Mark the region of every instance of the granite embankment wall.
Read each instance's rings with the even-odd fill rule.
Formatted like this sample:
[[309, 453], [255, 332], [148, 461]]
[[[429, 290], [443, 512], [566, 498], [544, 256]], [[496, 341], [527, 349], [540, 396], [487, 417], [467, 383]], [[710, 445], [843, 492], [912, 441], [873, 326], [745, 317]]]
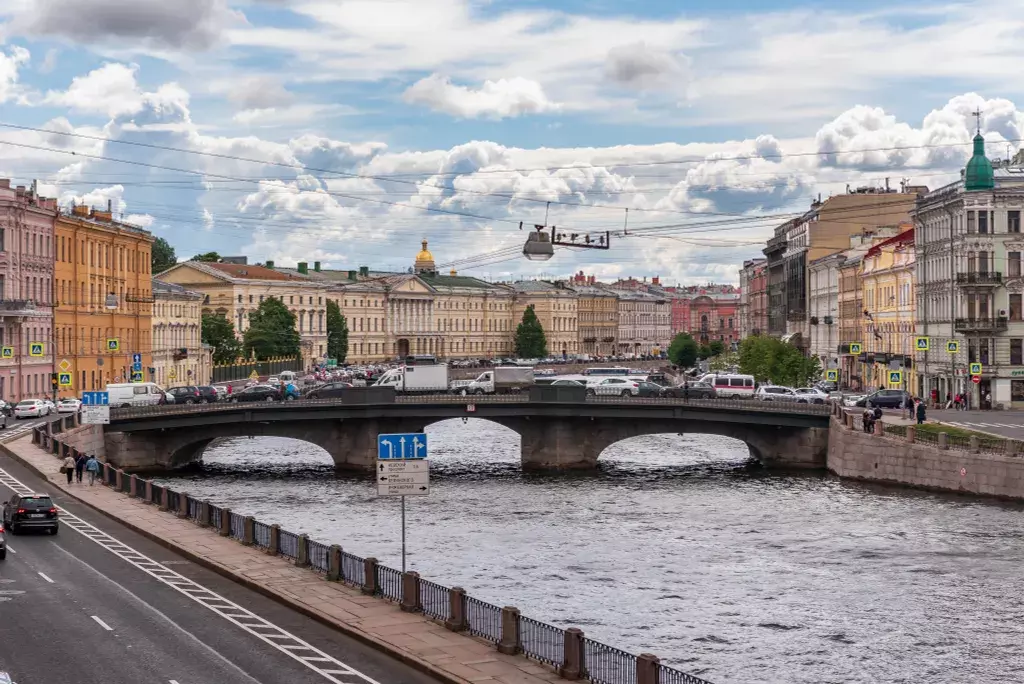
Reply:
[[916, 429], [911, 425], [903, 429], [904, 434], [887, 433], [881, 422], [877, 424], [878, 431], [865, 434], [860, 428], [859, 417], [851, 414], [833, 418], [830, 426], [827, 468], [840, 477], [933, 490], [958, 492], [1011, 499], [1024, 500], [1024, 459], [1010, 441], [1004, 453], [984, 452], [976, 439], [962, 448], [950, 448], [949, 441], [942, 434], [938, 443], [921, 443], [916, 440]]

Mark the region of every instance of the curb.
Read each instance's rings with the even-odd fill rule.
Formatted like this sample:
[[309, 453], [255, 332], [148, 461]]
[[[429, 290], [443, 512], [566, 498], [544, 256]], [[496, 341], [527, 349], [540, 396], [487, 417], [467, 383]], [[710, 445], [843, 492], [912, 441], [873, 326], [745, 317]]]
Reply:
[[[23, 459], [8, 448], [5, 443], [0, 443], [0, 452], [26, 468], [49, 484], [72, 497], [81, 504], [163, 547], [188, 558], [199, 565], [264, 596], [328, 627], [336, 630], [423, 673], [449, 684], [472, 684], [471, 682], [446, 672], [429, 663], [403, 651], [397, 650], [388, 643], [348, 625], [336, 623], [310, 608], [260, 585], [254, 581], [235, 574], [232, 570], [137, 526], [130, 521], [119, 518], [66, 490], [31, 463]], [[469, 639], [477, 640], [467, 635]]]

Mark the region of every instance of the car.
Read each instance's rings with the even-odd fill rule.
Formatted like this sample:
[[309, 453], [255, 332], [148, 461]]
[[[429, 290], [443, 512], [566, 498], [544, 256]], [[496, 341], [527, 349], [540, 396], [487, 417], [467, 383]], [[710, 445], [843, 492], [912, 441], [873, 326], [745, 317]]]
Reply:
[[0, 413], [6, 416], [12, 416], [13, 414], [14, 404], [7, 402], [3, 400], [0, 400]]
[[640, 397], [659, 397], [663, 386], [646, 380], [642, 380], [637, 383]]
[[0, 520], [0, 560], [5, 560], [7, 551], [6, 542], [6, 536], [5, 527]]
[[344, 391], [352, 388], [351, 383], [343, 382], [333, 382], [315, 387], [306, 394], [306, 398], [311, 399], [316, 399], [339, 398], [346, 392]]
[[828, 393], [818, 388], [800, 388], [795, 390], [799, 403], [820, 404], [824, 404], [829, 401], [829, 397]]
[[27, 418], [35, 418], [44, 417], [50, 415], [51, 411], [50, 407], [43, 400], [37, 399], [26, 399], [18, 403], [14, 409], [14, 415], [16, 419]]
[[228, 396], [228, 387], [224, 385], [214, 385], [213, 387], [218, 397], [218, 401], [225, 401]]
[[57, 412], [61, 414], [76, 413], [80, 411], [82, 403], [79, 399], [72, 397], [67, 397], [60, 400], [57, 405]]
[[221, 398], [216, 388], [212, 386], [198, 386], [197, 388], [200, 394], [200, 399], [199, 403], [216, 403]]
[[203, 397], [198, 387], [194, 386], [182, 386], [167, 389], [167, 393], [173, 396], [175, 404], [196, 404], [203, 402]]
[[689, 382], [676, 386], [662, 388], [661, 396], [669, 398], [706, 399], [712, 399], [717, 397], [715, 388], [711, 384], [702, 382]]
[[577, 380], [565, 378], [553, 380], [549, 384], [552, 386], [564, 386], [585, 387], [586, 385], [584, 382]]
[[2, 526], [13, 534], [17, 534], [24, 530], [44, 530], [51, 534], [57, 534], [59, 526], [57, 508], [48, 494], [42, 493], [34, 493], [26, 495], [15, 494], [3, 504], [2, 519]]
[[638, 396], [640, 392], [638, 382], [622, 377], [609, 377], [601, 379], [599, 375], [587, 384], [586, 394], [592, 396]]
[[863, 408], [867, 406], [895, 409], [911, 405], [912, 397], [910, 393], [903, 390], [893, 389], [881, 389], [858, 400], [855, 404], [856, 407]]
[[42, 401], [49, 411], [51, 413], [56, 412], [56, 406], [54, 402], [47, 398], [44, 398]]
[[167, 401], [165, 391], [155, 383], [149, 382], [142, 383], [113, 383], [105, 385], [108, 396], [108, 402], [111, 407], [125, 408], [157, 405], [167, 403], [173, 403], [173, 401]]
[[848, 407], [855, 407], [858, 401], [859, 401], [867, 395], [861, 394], [853, 394], [842, 397], [842, 402], [843, 406]]
[[761, 385], [753, 397], [759, 401], [788, 401], [792, 402], [799, 401], [796, 392], [790, 388], [781, 386], [765, 385]]
[[252, 387], [248, 387], [232, 394], [230, 401], [234, 403], [241, 402], [268, 401], [277, 401], [282, 400], [281, 390], [277, 387], [266, 385], [257, 385]]

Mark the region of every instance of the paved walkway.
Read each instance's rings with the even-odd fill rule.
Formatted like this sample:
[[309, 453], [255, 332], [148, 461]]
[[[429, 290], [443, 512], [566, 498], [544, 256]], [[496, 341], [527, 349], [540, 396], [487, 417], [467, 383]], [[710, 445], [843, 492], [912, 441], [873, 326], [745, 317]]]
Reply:
[[283, 602], [321, 619], [449, 682], [520, 684], [542, 684], [561, 680], [552, 670], [520, 656], [509, 656], [498, 653], [493, 645], [469, 636], [449, 631], [442, 625], [420, 614], [402, 612], [396, 603], [362, 595], [360, 591], [338, 582], [329, 582], [310, 570], [295, 567], [288, 559], [269, 556], [259, 550], [220, 536], [216, 533], [102, 486], [67, 485], [55, 457], [33, 445], [29, 436], [3, 443], [22, 462], [45, 476], [52, 485], [143, 534], [163, 541], [176, 551], [229, 574], [248, 585], [254, 585]]

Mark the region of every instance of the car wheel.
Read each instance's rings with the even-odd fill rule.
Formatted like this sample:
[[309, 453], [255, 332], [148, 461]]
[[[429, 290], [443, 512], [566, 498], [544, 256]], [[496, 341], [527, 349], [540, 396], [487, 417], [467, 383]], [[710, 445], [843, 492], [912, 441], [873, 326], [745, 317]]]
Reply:
[[186, 399], [184, 403], [184, 404], [189, 405], [193, 404], [195, 403], [193, 399]]
[[588, 396], [596, 396], [596, 392], [592, 389], [587, 389], [585, 393], [587, 397]]
[[739, 400], [741, 395], [735, 394], [730, 397], [730, 398], [734, 400]]
[[119, 408], [130, 408], [131, 406], [131, 405], [127, 403], [124, 403], [120, 405]]
[[198, 403], [202, 404], [206, 404], [209, 403], [207, 399], [203, 398]]
[[57, 535], [58, 531], [59, 528], [55, 526], [49, 530], [49, 534], [53, 535]]
[[285, 401], [292, 401], [296, 398], [291, 395], [288, 395], [285, 397]]
[[239, 401], [235, 398], [233, 397], [227, 401], [229, 401], [229, 403], [236, 403]]
[[265, 400], [265, 401], [270, 402], [274, 401], [274, 397], [272, 396], [267, 396]]
[[623, 390], [620, 395], [620, 396], [624, 397], [628, 397], [632, 396], [630, 391], [628, 390]]

